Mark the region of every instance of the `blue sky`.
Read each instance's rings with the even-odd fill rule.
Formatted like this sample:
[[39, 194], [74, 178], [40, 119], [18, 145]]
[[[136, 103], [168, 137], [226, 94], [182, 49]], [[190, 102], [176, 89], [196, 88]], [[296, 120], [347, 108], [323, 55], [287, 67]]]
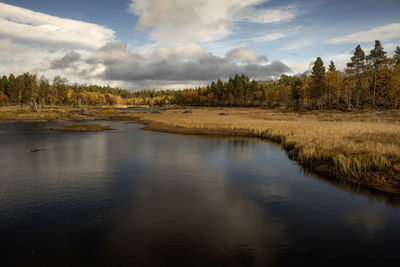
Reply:
[[151, 88], [178, 88], [204, 85], [217, 78], [224, 78], [237, 72], [242, 72], [256, 79], [277, 79], [282, 73], [295, 74], [307, 71], [316, 57], [321, 56], [326, 64], [332, 59], [339, 68], [344, 68], [357, 44], [361, 44], [367, 54], [372, 47], [375, 39], [380, 39], [389, 54], [400, 44], [400, 0], [316, 0], [309, 1], [277, 0], [119, 0], [110, 1], [98, 0], [73, 0], [67, 1], [45, 0], [15, 0], [0, 2], [0, 72], [5, 74], [29, 71], [52, 78], [58, 75], [67, 77], [70, 82], [108, 84], [132, 89]]

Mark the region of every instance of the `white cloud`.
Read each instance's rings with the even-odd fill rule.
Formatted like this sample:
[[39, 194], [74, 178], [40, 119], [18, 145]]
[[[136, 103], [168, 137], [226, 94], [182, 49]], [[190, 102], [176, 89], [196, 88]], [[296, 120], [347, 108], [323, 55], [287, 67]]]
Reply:
[[218, 78], [226, 78], [233, 75], [243, 73], [258, 79], [273, 79], [291, 70], [285, 65], [277, 60], [265, 65], [266, 57], [257, 55], [250, 48], [239, 48], [231, 50], [226, 56], [217, 56], [207, 52], [203, 47], [195, 44], [165, 48], [158, 48], [144, 52], [128, 48], [127, 43], [109, 43], [94, 52], [83, 49], [56, 49], [44, 50], [16, 44], [8, 39], [0, 39], [0, 74], [6, 74], [13, 73], [18, 75], [24, 72], [29, 72], [47, 76], [50, 80], [59, 75], [67, 78], [72, 83], [76, 82], [81, 83], [120, 86], [127, 88], [178, 88], [205, 85]]
[[162, 58], [174, 57], [178, 58], [195, 59], [201, 58], [207, 56], [207, 52], [204, 48], [197, 44], [193, 43], [189, 43], [189, 44], [173, 47], [168, 47], [170, 48], [165, 47], [156, 49], [153, 54], [155, 57]]
[[334, 38], [327, 41], [327, 43], [333, 44], [344, 43], [358, 43], [371, 42], [377, 40], [385, 41], [400, 37], [400, 23], [394, 23], [386, 25], [375, 27], [371, 29], [365, 31], [361, 31], [346, 35]]
[[261, 36], [252, 38], [251, 40], [255, 42], [260, 42], [265, 43], [263, 42], [268, 42], [283, 38], [287, 36], [286, 34], [282, 33], [271, 33], [273, 34], [268, 34]]
[[0, 75], [13, 73], [17, 75], [27, 72], [34, 73], [39, 76], [44, 75], [51, 80], [55, 76], [60, 76], [67, 77], [70, 82], [100, 84], [108, 84], [109, 82], [103, 79], [105, 68], [105, 66], [101, 64], [88, 64], [79, 58], [84, 57], [86, 58], [91, 55], [91, 52], [86, 50], [52, 49], [48, 50], [38, 49], [24, 45], [15, 44], [9, 39], [5, 38], [0, 40]]
[[0, 39], [0, 54], [2, 54], [4, 56], [10, 54], [18, 53], [28, 51], [26, 50], [30, 50], [30, 48], [26, 47], [21, 45], [15, 44], [8, 38], [2, 38], [4, 39]]
[[284, 7], [275, 9], [268, 9], [254, 10], [247, 18], [248, 21], [256, 23], [275, 23], [293, 20], [296, 16], [296, 11], [297, 13], [295, 6], [288, 6]]
[[202, 43], [214, 41], [227, 37], [233, 32], [235, 22], [268, 23], [273, 23], [290, 20], [295, 17], [295, 8], [291, 6], [280, 9], [255, 9], [254, 7], [267, 0], [132, 0], [129, 11], [138, 17], [137, 29], [150, 29], [149, 38], [159, 43], [179, 44], [180, 43], [195, 42]]
[[311, 70], [313, 64], [315, 60], [316, 59], [310, 59], [308, 60], [300, 62], [286, 61], [283, 62], [292, 70], [292, 74], [300, 74], [305, 72]]
[[307, 39], [302, 39], [294, 40], [287, 44], [280, 47], [280, 50], [283, 51], [294, 51], [304, 47], [306, 47], [314, 43], [314, 40], [309, 38]]
[[25, 42], [42, 44], [56, 46], [78, 48], [95, 49], [100, 47], [113, 40], [114, 40], [114, 31], [102, 26], [90, 23], [69, 19], [65, 19], [6, 4], [0, 2], [0, 35], [16, 40]]
[[254, 51], [249, 48], [241, 47], [228, 51], [228, 52], [225, 57], [226, 59], [243, 61], [255, 63], [263, 61], [267, 61], [267, 58], [264, 56], [257, 56]]
[[[61, 18], [6, 4], [0, 3], [0, 74], [31, 72], [39, 76], [44, 75], [50, 79], [58, 75], [65, 77], [71, 82], [118, 86], [130, 88], [148, 88], [193, 86], [204, 85], [213, 80], [243, 73], [257, 79], [273, 79], [291, 70], [280, 61], [272, 61], [266, 65], [267, 57], [256, 54], [244, 44], [229, 47], [224, 42], [224, 50], [218, 55], [209, 52], [197, 42], [217, 39], [230, 34], [233, 30], [237, 12], [247, 7], [259, 4], [263, 0], [221, 0], [217, 1], [205, 0], [192, 1], [186, 0], [137, 0], [132, 3], [139, 4], [135, 8], [140, 9], [138, 28], [150, 28], [150, 36], [162, 43], [147, 44], [145, 49], [130, 49], [126, 43], [116, 42], [113, 31], [105, 27], [80, 21]], [[272, 36], [263, 36], [264, 41], [280, 37], [279, 33]], [[166, 13], [160, 11], [161, 6]]]

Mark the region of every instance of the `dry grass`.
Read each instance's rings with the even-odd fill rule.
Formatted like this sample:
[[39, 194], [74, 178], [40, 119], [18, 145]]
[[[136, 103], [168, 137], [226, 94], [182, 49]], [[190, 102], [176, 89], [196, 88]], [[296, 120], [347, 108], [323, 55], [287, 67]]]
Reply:
[[43, 108], [38, 112], [31, 111], [28, 106], [18, 107], [20, 106], [13, 106], [9, 107], [4, 107], [0, 108], [0, 121], [9, 122], [40, 122], [57, 121], [80, 120], [84, 120], [85, 116], [81, 116], [80, 111], [82, 109], [77, 109], [62, 107], [54, 107], [48, 106]]
[[[245, 131], [248, 135], [267, 139], [279, 143], [288, 151], [290, 156], [298, 161], [304, 166], [312, 169], [316, 172], [329, 176], [338, 177], [379, 190], [395, 193], [400, 193], [400, 119], [399, 112], [374, 112], [352, 113], [329, 112], [287, 113], [275, 111], [248, 109], [230, 109], [220, 110], [194, 109], [192, 114], [182, 114], [182, 110], [172, 110], [164, 111], [160, 114], [144, 113], [140, 114], [141, 119], [154, 122], [165, 127], [191, 129], [194, 134], [196, 130], [205, 129], [212, 133], [223, 133], [227, 135]], [[226, 112], [227, 116], [219, 116], [220, 112]]]
[[94, 124], [79, 123], [80, 124], [78, 124], [59, 125], [51, 127], [45, 129], [49, 130], [62, 131], [81, 132], [93, 132], [109, 130], [113, 130], [112, 128], [106, 125]]

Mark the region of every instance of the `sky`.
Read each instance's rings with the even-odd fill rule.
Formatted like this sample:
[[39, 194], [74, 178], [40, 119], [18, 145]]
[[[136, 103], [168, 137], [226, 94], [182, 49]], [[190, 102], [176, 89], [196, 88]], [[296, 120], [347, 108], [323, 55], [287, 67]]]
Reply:
[[367, 54], [373, 47], [375, 39], [379, 39], [390, 56], [400, 43], [400, 0], [200, 0], [62, 0], [13, 0], [0, 2], [0, 75], [19, 74], [29, 72], [52, 79], [56, 76], [66, 77], [70, 83], [108, 85], [126, 88], [131, 90], [146, 89], [188, 88], [207, 85], [213, 80], [243, 73], [257, 80], [277, 79], [283, 74], [294, 75], [309, 71], [318, 56], [322, 58], [327, 67], [332, 59], [339, 69], [343, 69], [359, 43]]

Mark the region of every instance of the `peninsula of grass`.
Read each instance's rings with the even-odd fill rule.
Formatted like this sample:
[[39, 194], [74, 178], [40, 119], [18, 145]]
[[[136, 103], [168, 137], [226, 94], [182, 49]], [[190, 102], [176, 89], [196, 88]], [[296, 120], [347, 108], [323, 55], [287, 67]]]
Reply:
[[96, 132], [108, 130], [115, 130], [107, 125], [95, 124], [79, 123], [77, 124], [58, 125], [51, 127], [45, 129], [49, 130], [60, 131], [79, 132]]
[[145, 129], [152, 130], [188, 134], [206, 134], [228, 136], [240, 136], [255, 137], [275, 142], [279, 144], [287, 151], [290, 158], [299, 162], [304, 168], [324, 177], [346, 182], [377, 191], [400, 195], [400, 141], [400, 115], [398, 111], [388, 111], [378, 112], [374, 111], [353, 113], [333, 112], [305, 112], [301, 113], [282, 111], [245, 108], [229, 109], [229, 116], [219, 116], [221, 109], [194, 109], [192, 114], [182, 114], [182, 110], [169, 110], [159, 114], [144, 113], [140, 114], [140, 118], [146, 125]]

